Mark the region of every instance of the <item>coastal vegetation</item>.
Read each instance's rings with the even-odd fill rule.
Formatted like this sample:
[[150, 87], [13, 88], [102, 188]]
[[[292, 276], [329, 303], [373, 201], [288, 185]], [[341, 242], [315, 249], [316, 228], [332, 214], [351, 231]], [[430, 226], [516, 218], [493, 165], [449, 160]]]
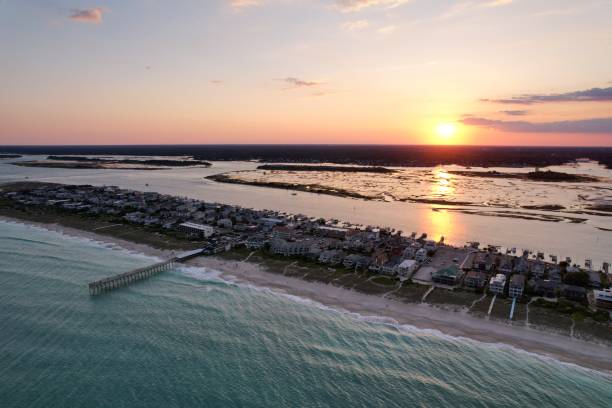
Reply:
[[102, 169], [145, 170], [158, 170], [171, 167], [210, 167], [211, 163], [199, 160], [182, 160], [160, 159], [114, 159], [78, 156], [49, 156], [44, 160], [37, 160], [11, 163], [18, 166], [31, 167], [58, 168], [81, 169]]
[[216, 175], [205, 176], [206, 179], [218, 182], [234, 184], [253, 185], [253, 186], [274, 188], [291, 190], [345, 197], [364, 199], [372, 199], [372, 197], [345, 189], [328, 187], [317, 184], [307, 184], [303, 185], [292, 183], [279, 182], [269, 181], [245, 180], [235, 177], [230, 174], [214, 174]]
[[560, 299], [556, 302], [552, 302], [541, 299], [537, 299], [531, 304], [536, 307], [552, 310], [565, 315], [569, 315], [574, 320], [584, 321], [586, 319], [591, 319], [596, 322], [601, 323], [605, 323], [609, 321], [609, 313], [602, 310], [593, 310], [579, 303], [570, 301], [564, 299]]
[[355, 173], [353, 172], [372, 173], [392, 173], [396, 172], [395, 170], [377, 166], [342, 166], [320, 165], [298, 165], [276, 164], [268, 164], [264, 165], [257, 166], [257, 170], [270, 170], [293, 171], [313, 171], [336, 172], [348, 172]]
[[223, 183], [250, 185], [260, 187], [274, 188], [298, 191], [336, 196], [350, 198], [354, 198], [366, 200], [383, 200], [388, 197], [395, 201], [407, 201], [411, 202], [441, 205], [454, 205], [473, 206], [477, 204], [465, 201], [455, 201], [442, 199], [410, 197], [397, 199], [387, 194], [380, 197], [376, 197], [360, 193], [346, 188], [326, 186], [316, 183], [300, 184], [288, 182], [272, 181], [250, 180], [240, 178], [240, 172], [233, 173], [225, 173], [206, 176], [205, 179]]
[[565, 207], [561, 205], [555, 204], [546, 204], [542, 205], [523, 205], [522, 208], [527, 209], [536, 210], [557, 211], [565, 210]]
[[15, 154], [0, 154], [0, 159], [6, 159], [17, 158], [21, 158], [22, 156], [23, 155]]
[[447, 173], [455, 175], [471, 177], [496, 178], [501, 178], [518, 179], [530, 181], [553, 182], [595, 182], [600, 180], [597, 177], [553, 171], [535, 171], [524, 173], [501, 172], [497, 171], [482, 171], [460, 170], [452, 170]]
[[91, 162], [98, 163], [109, 163], [132, 164], [140, 164], [156, 166], [180, 167], [203, 166], [207, 167], [212, 166], [210, 162], [199, 160], [185, 160], [163, 159], [114, 159], [77, 156], [52, 156], [47, 156], [47, 160], [66, 161]]

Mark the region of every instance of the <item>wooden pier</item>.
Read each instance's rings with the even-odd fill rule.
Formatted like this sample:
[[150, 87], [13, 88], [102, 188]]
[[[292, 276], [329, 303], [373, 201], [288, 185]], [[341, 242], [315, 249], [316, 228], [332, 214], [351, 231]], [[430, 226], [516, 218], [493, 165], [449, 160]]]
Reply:
[[92, 282], [88, 284], [90, 295], [94, 296], [109, 292], [115, 289], [127, 286], [134, 282], [146, 279], [152, 276], [173, 268], [177, 263], [185, 261], [198, 256], [204, 253], [204, 249], [199, 249], [187, 252], [178, 255], [166, 261], [154, 264], [146, 267], [140, 268], [96, 281]]
[[178, 258], [172, 258], [172, 259], [142, 268], [140, 268], [113, 276], [89, 283], [89, 293], [93, 296], [105, 293], [121, 287], [124, 287], [134, 282], [146, 279], [151, 276], [155, 275], [159, 273], [173, 268], [178, 260]]

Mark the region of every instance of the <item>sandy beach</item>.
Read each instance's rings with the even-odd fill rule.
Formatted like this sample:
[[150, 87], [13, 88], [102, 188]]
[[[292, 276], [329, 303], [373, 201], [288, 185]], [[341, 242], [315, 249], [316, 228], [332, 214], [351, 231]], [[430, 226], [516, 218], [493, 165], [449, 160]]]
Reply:
[[[428, 304], [407, 303], [386, 298], [379, 295], [370, 295], [327, 284], [307, 281], [266, 271], [265, 267], [257, 263], [246, 261], [232, 261], [214, 257], [200, 257], [189, 261], [188, 265], [212, 269], [222, 273], [223, 277], [238, 283], [243, 283], [272, 289], [279, 292], [301, 297], [341, 311], [355, 313], [363, 317], [385, 318], [389, 322], [395, 322], [399, 325], [409, 325], [421, 329], [437, 331], [443, 335], [474, 340], [497, 347], [505, 345], [542, 356], [550, 357], [560, 361], [594, 369], [612, 375], [612, 348], [607, 346], [568, 337], [531, 328], [512, 326], [503, 322], [481, 319], [462, 312], [454, 312], [434, 307]], [[165, 259], [173, 256], [173, 251], [155, 249], [149, 246], [90, 232], [62, 226], [58, 224], [47, 224], [23, 221], [0, 216], [0, 221], [14, 222], [37, 226], [68, 235], [116, 245], [127, 250]]]

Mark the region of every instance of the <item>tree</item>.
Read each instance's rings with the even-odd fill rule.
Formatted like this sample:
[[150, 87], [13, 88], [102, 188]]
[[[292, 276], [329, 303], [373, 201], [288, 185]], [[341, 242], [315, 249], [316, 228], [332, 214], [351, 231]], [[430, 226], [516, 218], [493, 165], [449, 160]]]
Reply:
[[585, 272], [580, 271], [578, 272], [570, 272], [565, 274], [564, 279], [564, 283], [572, 285], [575, 285], [584, 287], [588, 287], [589, 283], [589, 275]]

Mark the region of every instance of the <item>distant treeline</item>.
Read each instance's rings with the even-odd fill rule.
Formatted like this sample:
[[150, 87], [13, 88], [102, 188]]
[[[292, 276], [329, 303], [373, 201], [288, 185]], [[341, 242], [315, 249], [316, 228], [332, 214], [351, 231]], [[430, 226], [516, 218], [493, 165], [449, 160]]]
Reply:
[[0, 159], [17, 158], [21, 158], [22, 156], [23, 155], [15, 154], [0, 154]]
[[499, 167], [542, 167], [567, 163], [580, 158], [589, 158], [612, 168], [612, 147], [510, 147], [488, 146], [417, 146], [395, 145], [152, 145], [128, 146], [0, 146], [2, 150], [8, 153], [30, 154], [83, 155], [129, 155], [152, 156], [191, 156], [198, 160], [216, 161], [231, 160], [254, 160], [269, 163], [325, 163], [380, 166], [404, 166], [408, 167], [445, 165], [454, 164], [466, 166]]
[[48, 156], [47, 160], [66, 161], [86, 162], [109, 163], [130, 164], [134, 164], [156, 166], [168, 166], [172, 167], [193, 166], [211, 166], [211, 163], [199, 160], [175, 160], [153, 159], [138, 160], [134, 159], [116, 159], [94, 158], [79, 156]]
[[525, 173], [515, 173], [492, 171], [478, 171], [452, 170], [447, 173], [462, 176], [492, 178], [511, 178], [535, 181], [556, 182], [591, 182], [600, 181], [597, 177], [586, 175], [575, 174], [551, 171], [536, 171]]
[[267, 165], [262, 165], [257, 167], [257, 169], [264, 170], [302, 171], [318, 171], [341, 172], [357, 172], [380, 173], [394, 173], [394, 170], [383, 167], [362, 166], [358, 167], [352, 166], [340, 166], [318, 165], [297, 165], [269, 164]]

